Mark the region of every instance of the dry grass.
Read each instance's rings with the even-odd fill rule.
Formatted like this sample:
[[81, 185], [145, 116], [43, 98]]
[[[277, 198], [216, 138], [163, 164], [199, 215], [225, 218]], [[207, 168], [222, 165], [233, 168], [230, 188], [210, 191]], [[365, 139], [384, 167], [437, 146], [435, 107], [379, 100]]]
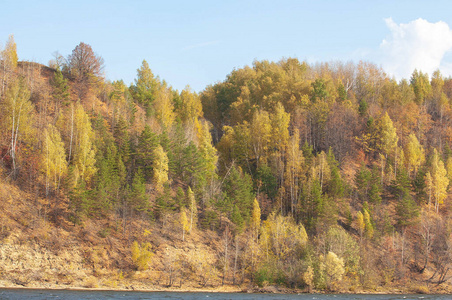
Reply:
[[427, 294], [429, 293], [429, 289], [428, 286], [424, 285], [413, 285], [415, 286], [411, 287], [411, 291], [414, 293], [419, 294]]
[[83, 286], [87, 288], [97, 288], [99, 287], [99, 283], [98, 278], [92, 275], [88, 277], [84, 280]]

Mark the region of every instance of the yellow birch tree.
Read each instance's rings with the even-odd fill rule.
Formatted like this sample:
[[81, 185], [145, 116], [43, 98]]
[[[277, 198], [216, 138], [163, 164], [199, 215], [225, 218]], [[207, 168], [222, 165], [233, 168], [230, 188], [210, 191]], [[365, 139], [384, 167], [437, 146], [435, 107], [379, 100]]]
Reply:
[[190, 223], [188, 220], [187, 215], [185, 209], [183, 209], [180, 214], [180, 222], [182, 230], [183, 235], [182, 233], [183, 242], [185, 239], [185, 232], [189, 232], [190, 228]]
[[155, 188], [158, 192], [162, 192], [164, 184], [168, 181], [168, 162], [169, 164], [168, 156], [160, 144], [153, 150], [153, 181]]
[[267, 159], [268, 150], [271, 137], [271, 127], [269, 114], [265, 111], [257, 111], [253, 116], [252, 122], [250, 124], [250, 141], [251, 151], [256, 161], [257, 168], [259, 167], [260, 163], [264, 162], [265, 163]]
[[77, 103], [75, 110], [75, 140], [74, 163], [78, 170], [81, 179], [88, 183], [96, 172], [98, 170], [95, 166], [96, 161], [95, 158], [96, 151], [95, 147], [93, 143], [95, 137], [88, 114], [85, 111], [83, 107], [80, 103]]
[[154, 107], [157, 118], [165, 128], [170, 128], [173, 123], [175, 119], [174, 106], [172, 99], [171, 91], [165, 86], [162, 86], [154, 101]]
[[197, 214], [197, 206], [195, 196], [191, 188], [192, 187], [188, 187], [188, 191], [187, 193], [189, 205], [190, 221], [189, 231], [190, 233], [195, 226], [196, 226]]
[[297, 202], [299, 198], [299, 194], [300, 182], [303, 176], [303, 172], [304, 158], [303, 153], [299, 146], [300, 144], [299, 133], [298, 129], [295, 129], [294, 134], [290, 137], [286, 153], [285, 178], [284, 185], [285, 183], [285, 190], [290, 200], [291, 213], [294, 217], [296, 206], [297, 208]]
[[395, 151], [397, 146], [398, 141], [398, 137], [394, 126], [392, 121], [387, 112], [386, 112], [380, 120], [379, 127], [380, 132], [379, 133], [379, 146], [380, 150], [384, 153], [386, 158], [390, 155], [395, 155]]
[[43, 171], [46, 176], [46, 190], [50, 183], [50, 181], [55, 190], [58, 190], [61, 182], [62, 177], [67, 173], [67, 164], [64, 145], [62, 141], [61, 136], [57, 128], [50, 123], [44, 131], [44, 146], [43, 150], [44, 154], [44, 162], [42, 167]]
[[449, 182], [446, 169], [445, 169], [443, 161], [440, 158], [438, 153], [435, 148], [432, 159], [431, 171], [432, 181], [432, 190], [435, 200], [435, 211], [439, 213], [439, 207], [441, 203], [442, 205], [444, 200], [447, 196], [447, 189]]
[[3, 73], [2, 80], [1, 92], [0, 96], [3, 96], [6, 88], [11, 80], [14, 76], [14, 72], [16, 69], [18, 61], [17, 51], [17, 47], [13, 35], [10, 35], [5, 46], [4, 50], [0, 52], [0, 60], [2, 68]]
[[31, 132], [32, 128], [32, 120], [34, 107], [30, 100], [30, 93], [23, 79], [17, 79], [12, 82], [7, 89], [4, 102], [0, 103], [2, 110], [2, 125], [0, 130], [6, 130], [5, 135], [9, 136], [10, 144], [9, 149], [11, 156], [13, 173], [15, 173], [17, 169], [17, 147], [19, 142], [24, 140], [28, 137], [32, 136]]
[[261, 219], [261, 210], [259, 206], [259, 204], [256, 198], [255, 198], [253, 203], [252, 218], [251, 223], [251, 227], [255, 241], [257, 242]]
[[413, 133], [409, 135], [405, 148], [406, 161], [408, 172], [414, 171], [414, 175], [415, 177], [419, 168], [425, 161], [425, 155], [424, 150], [422, 146], [419, 142], [415, 135]]

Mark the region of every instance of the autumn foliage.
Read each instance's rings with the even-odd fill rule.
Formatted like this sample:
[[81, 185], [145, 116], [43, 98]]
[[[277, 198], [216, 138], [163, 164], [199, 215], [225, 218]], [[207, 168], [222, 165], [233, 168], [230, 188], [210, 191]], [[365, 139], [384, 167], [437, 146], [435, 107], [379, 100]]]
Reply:
[[[16, 47], [12, 36], [1, 53], [0, 179], [46, 200], [37, 204], [56, 227], [65, 224], [83, 227], [87, 221], [110, 220], [116, 224], [113, 231], [127, 242], [131, 270], [147, 271], [157, 268], [153, 260], [158, 258], [171, 286], [176, 278], [197, 280], [202, 286], [221, 276], [222, 284], [252, 282], [262, 286], [273, 284], [310, 289], [345, 290], [364, 289], [412, 278], [438, 283], [447, 282], [452, 259], [449, 254], [451, 242], [450, 187], [452, 176], [452, 100], [448, 88], [452, 82], [438, 71], [430, 76], [415, 69], [410, 79], [397, 81], [371, 63], [322, 63], [313, 65], [291, 58], [276, 62], [256, 61], [250, 66], [233, 70], [224, 81], [208, 86], [199, 94], [188, 88], [178, 92], [154, 74], [145, 60], [138, 69], [136, 82], [127, 87], [123, 81], [109, 82], [103, 78], [103, 59], [86, 43], [78, 44], [59, 69], [39, 66], [37, 75], [27, 69], [34, 64], [17, 61]], [[189, 254], [184, 247], [165, 247], [166, 254], [158, 256], [150, 234], [141, 234], [150, 227], [173, 228], [179, 243], [191, 243], [201, 235], [213, 234], [217, 240], [214, 256], [206, 248]]]

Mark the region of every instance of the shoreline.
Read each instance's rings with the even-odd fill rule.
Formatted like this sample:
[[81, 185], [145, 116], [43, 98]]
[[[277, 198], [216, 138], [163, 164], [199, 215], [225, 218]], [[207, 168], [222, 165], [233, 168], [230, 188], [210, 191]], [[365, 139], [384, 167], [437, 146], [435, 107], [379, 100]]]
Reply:
[[214, 288], [210, 289], [206, 288], [178, 288], [172, 287], [164, 288], [166, 287], [152, 288], [136, 288], [132, 287], [114, 288], [103, 287], [95, 288], [84, 287], [70, 286], [32, 286], [10, 285], [0, 285], [0, 290], [46, 290], [53, 291], [51, 290], [60, 291], [89, 291], [122, 292], [169, 292], [192, 293], [247, 293], [247, 290], [241, 289], [240, 288], [234, 289], [229, 289]]
[[445, 290], [441, 291], [436, 290], [428, 293], [421, 293], [410, 290], [402, 290], [407, 287], [389, 289], [385, 291], [375, 291], [363, 290], [355, 292], [346, 291], [348, 292], [341, 291], [331, 292], [314, 290], [310, 292], [299, 289], [293, 289], [275, 286], [270, 286], [261, 288], [257, 287], [241, 288], [233, 289], [229, 286], [225, 286], [225, 289], [219, 288], [214, 288], [210, 289], [206, 288], [167, 288], [163, 287], [155, 288], [135, 288], [131, 287], [119, 288], [108, 288], [102, 287], [98, 288], [78, 287], [62, 287], [52, 286], [48, 287], [42, 286], [17, 286], [19, 285], [9, 286], [0, 286], [0, 290], [28, 290], [51, 291], [77, 291], [110, 292], [126, 292], [149, 293], [165, 293], [169, 292], [174, 293], [203, 293], [248, 294], [310, 294], [314, 295], [318, 294], [357, 295], [423, 295], [441, 295], [450, 294], [450, 292]]

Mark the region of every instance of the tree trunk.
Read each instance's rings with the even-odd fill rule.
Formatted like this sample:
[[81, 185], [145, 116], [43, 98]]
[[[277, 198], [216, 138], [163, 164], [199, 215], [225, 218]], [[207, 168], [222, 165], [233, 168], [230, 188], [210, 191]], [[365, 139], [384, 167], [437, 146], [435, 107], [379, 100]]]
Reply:
[[235, 286], [236, 282], [236, 276], [237, 264], [239, 248], [239, 239], [237, 234], [236, 233], [235, 240], [235, 253], [234, 264], [233, 279], [233, 283]]

